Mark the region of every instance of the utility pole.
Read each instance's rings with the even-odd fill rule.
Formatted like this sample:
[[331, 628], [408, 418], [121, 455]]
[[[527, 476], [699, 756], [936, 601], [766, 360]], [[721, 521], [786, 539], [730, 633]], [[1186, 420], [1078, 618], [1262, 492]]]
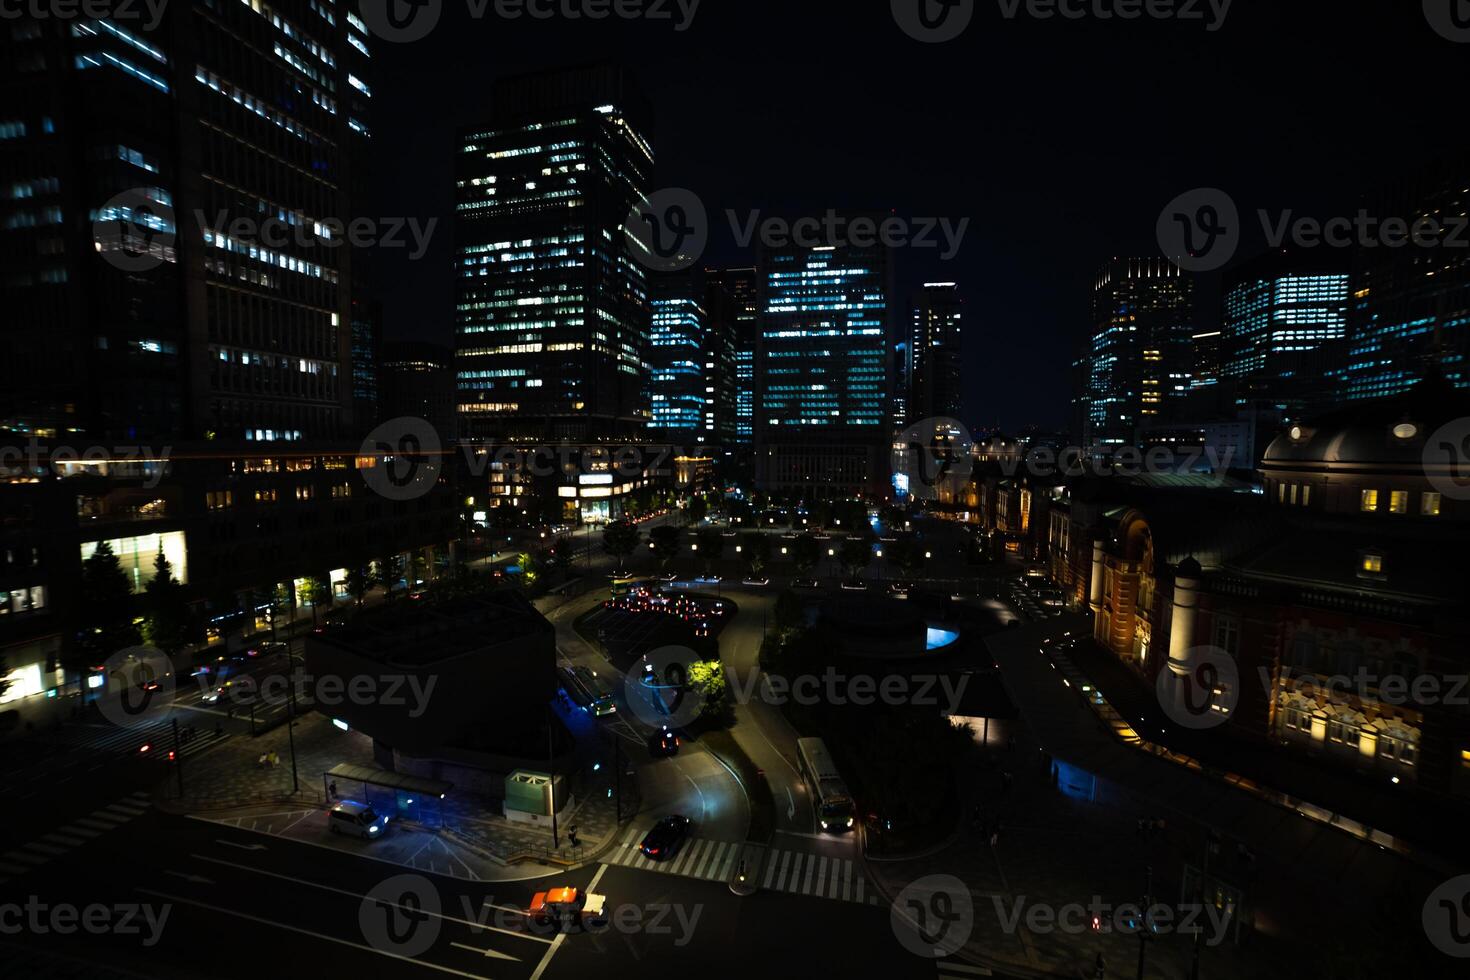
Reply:
[[1146, 883], [1143, 895], [1143, 905], [1138, 934], [1139, 938], [1139, 955], [1137, 971], [1137, 980], [1143, 980], [1144, 976], [1147, 944], [1149, 936], [1149, 925], [1148, 912], [1151, 902], [1151, 887], [1152, 869], [1150, 865], [1146, 869]]
[[171, 719], [174, 748], [174, 764], [176, 771], [179, 795], [181, 799], [184, 794], [181, 742], [177, 717]]
[[548, 763], [549, 785], [549, 805], [551, 812], [551, 826], [553, 838], [553, 849], [559, 849], [559, 836], [557, 826], [555, 789], [554, 748], [554, 727], [555, 717], [552, 709], [549, 704], [547, 708], [548, 718]]
[[288, 673], [288, 700], [287, 704], [288, 712], [288, 741], [291, 760], [293, 783], [293, 794], [299, 793], [299, 777], [296, 754], [294, 744], [294, 724], [295, 720], [294, 703], [294, 689], [295, 685], [294, 662], [288, 645], [287, 651]]

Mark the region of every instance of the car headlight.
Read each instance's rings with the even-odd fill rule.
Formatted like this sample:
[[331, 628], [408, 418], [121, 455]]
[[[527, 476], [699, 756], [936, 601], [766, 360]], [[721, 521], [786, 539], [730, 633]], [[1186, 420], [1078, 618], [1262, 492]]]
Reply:
[[374, 826], [370, 826], [369, 831], [371, 833], [378, 833], [380, 828], [375, 825]]
[[820, 821], [822, 829], [828, 829], [828, 824], [826, 820]]
[[854, 823], [854, 819], [850, 816], [847, 820], [846, 825], [850, 829]]

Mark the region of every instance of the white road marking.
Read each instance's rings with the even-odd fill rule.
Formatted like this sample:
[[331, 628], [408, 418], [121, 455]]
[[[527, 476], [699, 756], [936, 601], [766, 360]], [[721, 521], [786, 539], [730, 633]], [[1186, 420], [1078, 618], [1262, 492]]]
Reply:
[[419, 959], [357, 943], [231, 909], [212, 905], [149, 889], [138, 888], [138, 892], [182, 904], [188, 905], [274, 927], [287, 931], [402, 961], [426, 968], [474, 980], [490, 980], [492, 979]]
[[[211, 863], [229, 867], [255, 874], [280, 879], [357, 899], [367, 899], [367, 895], [309, 880], [193, 853], [193, 858]], [[471, 927], [475, 929], [500, 933], [535, 942], [546, 944], [551, 941], [541, 937], [474, 922], [441, 913], [435, 913], [419, 908], [410, 909], [395, 903], [384, 903], [379, 899], [380, 904], [386, 904], [409, 911], [417, 912]]]

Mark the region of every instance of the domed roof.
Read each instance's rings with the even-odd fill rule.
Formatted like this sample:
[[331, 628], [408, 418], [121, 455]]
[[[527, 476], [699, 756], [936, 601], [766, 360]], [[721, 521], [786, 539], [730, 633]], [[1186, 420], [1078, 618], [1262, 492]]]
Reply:
[[1190, 579], [1199, 579], [1202, 574], [1202, 568], [1199, 562], [1192, 556], [1188, 556], [1178, 563], [1176, 577]]
[[1426, 440], [1446, 422], [1470, 414], [1470, 397], [1435, 374], [1401, 395], [1358, 403], [1306, 422], [1294, 424], [1271, 442], [1263, 457], [1263, 466], [1268, 468], [1273, 464], [1316, 463], [1421, 466]]

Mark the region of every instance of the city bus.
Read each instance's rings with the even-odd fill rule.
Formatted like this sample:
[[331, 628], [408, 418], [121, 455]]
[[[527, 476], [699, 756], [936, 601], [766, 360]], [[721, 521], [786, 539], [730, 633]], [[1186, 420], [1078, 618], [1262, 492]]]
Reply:
[[812, 796], [814, 809], [822, 830], [832, 832], [840, 832], [850, 829], [854, 824], [852, 799], [823, 741], [818, 738], [798, 738], [797, 743], [798, 768]]
[[616, 712], [616, 705], [607, 687], [595, 673], [585, 666], [559, 667], [559, 679], [562, 692], [574, 705], [599, 717]]

